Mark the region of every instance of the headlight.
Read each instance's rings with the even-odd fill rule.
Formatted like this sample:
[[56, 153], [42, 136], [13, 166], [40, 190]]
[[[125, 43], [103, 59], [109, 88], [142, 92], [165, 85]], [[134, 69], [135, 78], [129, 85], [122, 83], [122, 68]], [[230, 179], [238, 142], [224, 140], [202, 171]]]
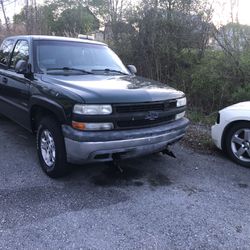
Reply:
[[177, 98], [177, 102], [176, 106], [179, 107], [185, 106], [187, 103], [186, 97], [178, 99]]
[[73, 112], [74, 114], [89, 115], [108, 115], [112, 113], [112, 106], [110, 105], [94, 105], [82, 104], [78, 104], [74, 106]]
[[178, 114], [176, 114], [175, 119], [176, 120], [183, 118], [185, 116], [185, 112], [185, 111]]
[[113, 123], [90, 123], [80, 122], [72, 121], [72, 127], [79, 130], [85, 131], [90, 130], [94, 130], [98, 131], [103, 130], [110, 130], [114, 129], [114, 127]]

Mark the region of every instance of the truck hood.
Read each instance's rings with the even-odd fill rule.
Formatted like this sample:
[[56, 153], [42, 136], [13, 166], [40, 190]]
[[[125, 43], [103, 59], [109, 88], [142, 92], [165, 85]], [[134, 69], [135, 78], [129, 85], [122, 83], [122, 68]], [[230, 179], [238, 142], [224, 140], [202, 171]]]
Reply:
[[131, 76], [91, 75], [42, 75], [42, 81], [50, 84], [57, 85], [58, 87], [66, 89], [82, 97], [84, 103], [120, 103], [143, 102], [150, 102], [159, 101], [178, 98], [184, 96], [184, 93], [176, 90], [162, 83], [144, 78], [143, 77]]

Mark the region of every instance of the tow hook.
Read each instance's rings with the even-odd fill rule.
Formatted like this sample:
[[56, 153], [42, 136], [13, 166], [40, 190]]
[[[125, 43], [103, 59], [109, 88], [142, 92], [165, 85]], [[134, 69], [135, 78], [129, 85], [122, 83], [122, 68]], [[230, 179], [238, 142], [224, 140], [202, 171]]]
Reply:
[[165, 154], [170, 156], [174, 158], [176, 158], [175, 154], [167, 147], [162, 151], [160, 152], [165, 155]]
[[113, 161], [111, 162], [112, 166], [117, 168], [122, 174], [124, 171], [121, 167], [121, 163], [120, 165], [121, 161], [121, 158], [119, 154], [113, 154], [112, 157]]

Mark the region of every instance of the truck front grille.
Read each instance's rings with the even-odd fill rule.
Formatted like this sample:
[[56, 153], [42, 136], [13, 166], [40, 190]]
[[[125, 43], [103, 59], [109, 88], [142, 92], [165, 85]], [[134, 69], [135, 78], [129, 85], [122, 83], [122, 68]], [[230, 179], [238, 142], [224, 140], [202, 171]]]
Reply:
[[175, 118], [175, 114], [179, 112], [176, 107], [176, 100], [169, 100], [167, 101], [157, 102], [145, 103], [123, 104], [119, 104], [113, 105], [114, 114], [115, 114], [117, 118], [115, 121], [115, 125], [116, 129], [126, 129], [141, 128], [159, 125], [173, 121]]
[[175, 108], [176, 106], [176, 100], [169, 100], [171, 101], [161, 102], [148, 103], [134, 104], [119, 104], [115, 105], [115, 112], [118, 113], [128, 113], [141, 112], [158, 111], [162, 111], [166, 110], [170, 108]]
[[115, 124], [117, 124], [117, 128], [128, 129], [135, 128], [139, 128], [148, 127], [154, 125], [158, 125], [162, 124], [167, 123], [174, 120], [175, 118], [175, 116], [171, 115], [166, 117], [160, 118], [153, 120], [144, 120], [146, 119], [139, 120], [135, 120], [119, 121]]

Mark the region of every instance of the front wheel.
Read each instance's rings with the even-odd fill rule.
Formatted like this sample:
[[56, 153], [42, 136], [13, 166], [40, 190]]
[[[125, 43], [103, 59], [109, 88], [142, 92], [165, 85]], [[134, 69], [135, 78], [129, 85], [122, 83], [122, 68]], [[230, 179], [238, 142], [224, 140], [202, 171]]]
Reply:
[[39, 123], [37, 134], [37, 148], [40, 164], [44, 172], [50, 177], [55, 178], [60, 177], [68, 173], [66, 154], [64, 139], [62, 133], [60, 124], [56, 120], [51, 117], [46, 117], [41, 119]]
[[250, 123], [248, 122], [241, 122], [236, 124], [231, 127], [226, 135], [226, 150], [232, 160], [241, 165], [246, 167], [250, 167]]

